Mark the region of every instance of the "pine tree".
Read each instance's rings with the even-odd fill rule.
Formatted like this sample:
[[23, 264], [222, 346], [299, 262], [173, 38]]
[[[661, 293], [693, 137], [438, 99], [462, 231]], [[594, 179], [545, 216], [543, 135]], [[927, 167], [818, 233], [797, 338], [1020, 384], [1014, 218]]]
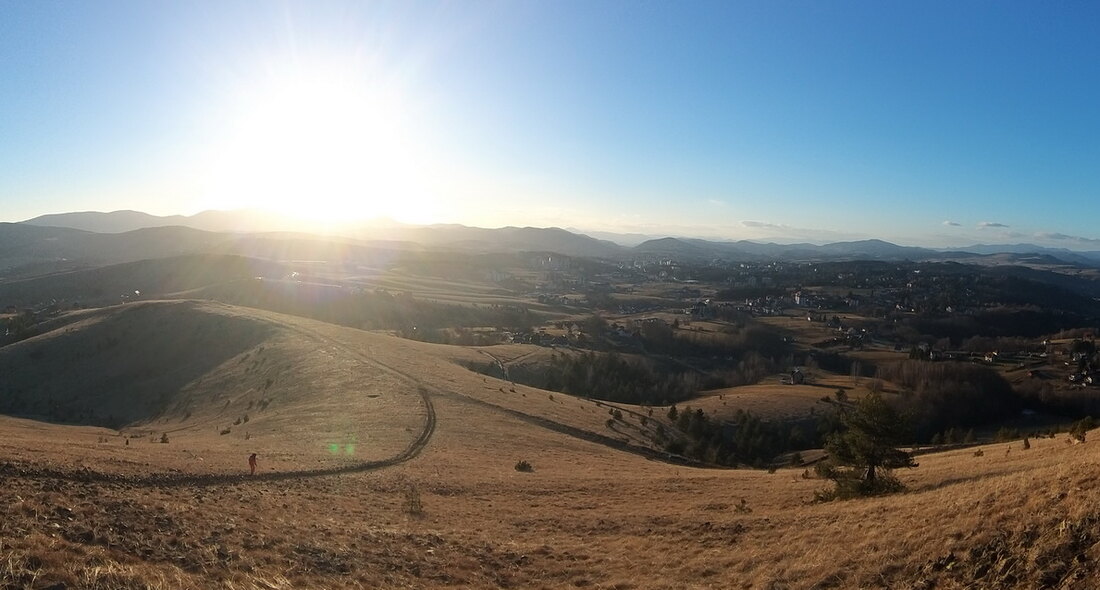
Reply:
[[1071, 439], [1080, 442], [1085, 442], [1087, 431], [1095, 427], [1097, 422], [1090, 416], [1089, 416], [1071, 425], [1069, 432]]
[[869, 393], [841, 415], [842, 430], [830, 436], [825, 446], [830, 459], [818, 470], [826, 477], [835, 481], [837, 486], [833, 493], [822, 495], [822, 499], [882, 494], [901, 490], [902, 486], [890, 472], [896, 468], [916, 466], [911, 454], [896, 448], [904, 442], [907, 429], [906, 419], [891, 406], [878, 393]]

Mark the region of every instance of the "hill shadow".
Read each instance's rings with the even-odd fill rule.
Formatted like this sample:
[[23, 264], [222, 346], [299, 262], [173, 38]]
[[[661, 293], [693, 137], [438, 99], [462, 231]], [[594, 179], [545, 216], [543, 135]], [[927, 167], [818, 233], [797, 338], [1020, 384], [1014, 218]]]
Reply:
[[5, 375], [0, 390], [0, 413], [56, 423], [91, 425], [114, 428], [155, 418], [187, 405], [178, 403], [188, 394], [185, 389], [231, 359], [246, 355], [270, 337], [277, 328], [257, 320], [201, 309], [198, 301], [133, 303], [90, 313], [83, 320], [21, 342], [0, 348], [0, 375]]

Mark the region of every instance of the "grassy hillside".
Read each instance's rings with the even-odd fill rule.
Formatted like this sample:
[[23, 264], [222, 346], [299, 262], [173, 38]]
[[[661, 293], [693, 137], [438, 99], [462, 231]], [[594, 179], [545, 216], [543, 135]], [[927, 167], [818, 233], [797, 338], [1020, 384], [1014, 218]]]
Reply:
[[180, 419], [193, 410], [203, 414], [229, 393], [202, 386], [203, 379], [249, 360], [250, 352], [261, 356], [260, 346], [273, 335], [273, 327], [239, 316], [198, 311], [196, 304], [186, 302], [173, 304], [134, 304], [112, 309], [74, 313], [70, 323], [39, 336], [0, 349], [0, 371], [5, 377], [4, 389], [0, 393], [0, 408], [6, 413], [19, 413], [51, 420], [113, 427], [160, 418]]
[[[100, 451], [112, 458], [128, 438], [159, 443], [151, 449], [176, 470], [199, 473], [218, 473], [238, 467], [241, 453], [262, 452], [269, 468], [296, 469], [329, 467], [387, 457], [406, 448], [423, 430], [426, 409], [415, 382], [366, 362], [355, 350], [323, 346], [327, 341], [293, 318], [263, 316], [254, 312], [208, 303], [182, 301], [174, 302], [144, 302], [68, 314], [48, 325], [53, 331], [0, 349], [0, 369], [5, 378], [0, 390], [0, 406], [6, 414], [65, 424], [85, 424], [121, 430], [96, 429], [96, 440], [107, 436], [112, 444], [95, 446], [88, 458]], [[165, 435], [170, 442], [163, 446], [159, 442]], [[28, 453], [41, 445], [28, 445]]]
[[[485, 358], [471, 349], [425, 344], [284, 315], [214, 303], [185, 300], [144, 302], [68, 313], [40, 326], [46, 333], [0, 349], [0, 370], [6, 378], [0, 389], [0, 412], [57, 423], [122, 428], [110, 434], [117, 443], [127, 436], [169, 437], [173, 450], [193, 444], [218, 457], [244, 447], [285, 448], [285, 466], [301, 470], [332, 454], [344, 462], [360, 459], [365, 448], [399, 450], [422, 431], [424, 404], [422, 390], [427, 388], [479, 409], [507, 414], [536, 425], [582, 439], [644, 453], [656, 453], [641, 426], [626, 419], [609, 424], [608, 406], [492, 379], [464, 368], [470, 357]], [[205, 456], [204, 463], [184, 469], [202, 474], [223, 464]], [[185, 464], [190, 451], [175, 459]]]
[[[829, 485], [800, 468], [769, 471], [700, 469], [653, 460], [631, 436], [641, 424], [634, 413], [608, 423], [608, 405], [517, 385], [464, 367], [486, 355], [474, 349], [425, 344], [258, 311], [194, 302], [153, 303], [80, 313], [53, 332], [1, 350], [5, 358], [24, 358], [36, 346], [48, 352], [122, 328], [136, 341], [126, 355], [104, 350], [99, 362], [120, 367], [132, 358], [159, 358], [150, 349], [187, 356], [186, 346], [210, 347], [204, 363], [188, 368], [161, 414], [152, 413], [122, 430], [0, 417], [0, 503], [9, 507], [0, 523], [0, 582], [18, 587], [147, 588], [359, 588], [368, 587], [467, 588], [845, 588], [1086, 587], [1098, 574], [1099, 432], [1080, 445], [1065, 438], [1018, 441], [919, 456], [920, 467], [897, 474], [910, 490], [902, 496], [813, 504], [814, 492]], [[520, 360], [532, 347], [499, 347], [501, 360]], [[77, 389], [90, 375], [68, 377], [58, 361], [55, 376]], [[248, 477], [245, 458], [258, 451], [262, 476]], [[208, 340], [186, 335], [192, 325], [213, 326]], [[531, 463], [532, 472], [514, 469], [520, 459]], [[247, 412], [248, 423], [231, 424]]]
[[144, 295], [164, 296], [227, 282], [252, 280], [258, 276], [281, 276], [288, 272], [279, 264], [231, 255], [187, 255], [162, 259], [146, 260], [90, 269], [65, 272], [29, 279], [0, 282], [0, 305], [21, 308], [55, 302], [67, 308], [74, 304], [89, 305], [111, 305], [127, 299], [140, 299]]
[[208, 252], [220, 247], [233, 238], [230, 234], [219, 234], [181, 227], [165, 227], [141, 229], [121, 234], [102, 234], [56, 227], [43, 227], [14, 223], [0, 223], [0, 277], [12, 278], [33, 276], [44, 270], [67, 270], [107, 265], [153, 258], [161, 258], [193, 253]]

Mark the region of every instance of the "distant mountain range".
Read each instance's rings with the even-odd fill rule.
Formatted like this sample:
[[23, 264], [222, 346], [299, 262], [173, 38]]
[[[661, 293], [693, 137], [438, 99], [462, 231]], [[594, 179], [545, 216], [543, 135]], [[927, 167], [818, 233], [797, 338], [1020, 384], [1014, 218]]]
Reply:
[[475, 252], [549, 252], [572, 256], [617, 260], [664, 258], [694, 263], [716, 260], [768, 261], [867, 260], [951, 260], [984, 264], [1065, 264], [1100, 267], [1100, 252], [1081, 252], [1027, 244], [981, 245], [944, 250], [899, 245], [875, 239], [817, 245], [808, 243], [786, 244], [667, 237], [650, 239], [637, 234], [622, 234], [622, 243], [637, 244], [630, 247], [615, 242], [617, 234], [599, 233], [600, 238], [558, 228], [510, 227], [491, 229], [454, 225], [413, 226], [387, 221], [337, 227], [303, 224], [295, 219], [259, 211], [234, 211], [207, 211], [190, 216], [155, 216], [136, 211], [62, 213], [37, 217], [17, 224], [0, 224], [0, 268], [37, 264], [60, 259], [87, 259], [90, 265], [200, 252], [211, 252], [256, 255], [285, 253], [288, 239], [298, 245], [292, 250], [308, 253], [311, 248], [324, 250], [335, 243], [347, 247], [395, 250], [448, 249]]
[[734, 242], [722, 242], [685, 238], [660, 238], [644, 242], [633, 248], [631, 252], [665, 256], [685, 260], [726, 259], [732, 258], [755, 261], [782, 260], [802, 261], [863, 259], [877, 260], [942, 261], [950, 260], [983, 264], [1068, 264], [1092, 267], [1100, 266], [1100, 252], [1081, 252], [1023, 244], [1000, 247], [995, 245], [980, 245], [950, 249], [937, 249], [903, 246], [876, 239], [832, 243], [820, 245], [806, 243], [790, 244], [762, 243], [745, 240]]
[[74, 229], [97, 233], [120, 234], [148, 228], [181, 227], [226, 234], [249, 234], [283, 232], [334, 236], [368, 243], [387, 242], [434, 248], [455, 248], [468, 251], [498, 252], [503, 251], [546, 251], [572, 256], [611, 258], [622, 254], [628, 250], [611, 241], [597, 239], [558, 228], [509, 227], [490, 229], [451, 224], [416, 226], [383, 220], [357, 225], [333, 225], [298, 221], [292, 218], [253, 210], [207, 211], [191, 216], [155, 216], [136, 211], [96, 212], [79, 212], [45, 215], [19, 223], [31, 226]]
[[111, 212], [75, 212], [45, 215], [21, 222], [28, 225], [71, 228], [98, 233], [124, 233], [140, 229], [173, 226], [180, 226], [212, 232], [236, 232], [245, 233], [287, 231], [317, 231], [317, 227], [303, 227], [302, 222], [292, 218], [262, 211], [252, 210], [221, 211], [213, 210], [201, 212], [191, 216], [157, 216], [133, 210], [123, 210]]

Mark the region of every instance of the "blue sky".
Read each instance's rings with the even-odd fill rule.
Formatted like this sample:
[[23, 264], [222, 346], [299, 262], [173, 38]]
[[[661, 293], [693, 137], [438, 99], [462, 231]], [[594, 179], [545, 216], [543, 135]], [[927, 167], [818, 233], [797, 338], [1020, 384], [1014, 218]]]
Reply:
[[208, 208], [264, 207], [331, 220], [380, 215], [411, 222], [451, 222], [485, 226], [531, 225], [732, 239], [832, 241], [876, 237], [901, 243], [940, 246], [1017, 241], [1099, 251], [1100, 137], [1100, 10], [1089, 3], [1007, 2], [350, 2], [0, 2], [0, 219], [10, 222], [60, 211], [137, 209], [156, 214], [189, 214]]

